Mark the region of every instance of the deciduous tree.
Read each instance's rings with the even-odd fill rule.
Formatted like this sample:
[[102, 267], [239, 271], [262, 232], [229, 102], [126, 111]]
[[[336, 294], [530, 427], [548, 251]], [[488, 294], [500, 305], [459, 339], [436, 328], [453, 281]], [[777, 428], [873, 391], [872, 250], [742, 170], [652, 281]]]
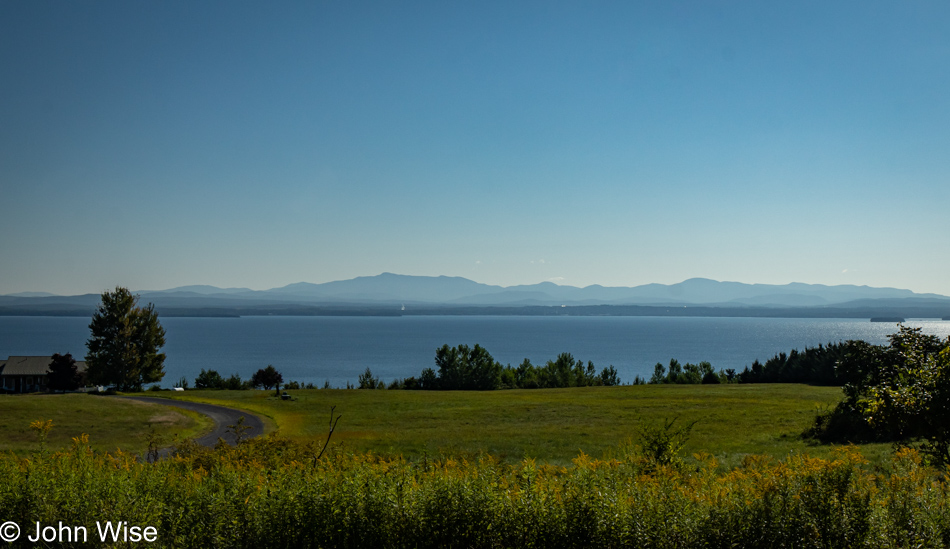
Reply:
[[256, 387], [263, 387], [267, 389], [274, 387], [277, 395], [279, 395], [280, 385], [283, 381], [282, 375], [271, 365], [268, 365], [266, 368], [260, 369], [254, 373], [251, 379], [251, 384]]
[[[436, 351], [435, 363], [438, 368], [438, 388], [445, 390], [490, 390], [498, 387], [501, 379], [502, 366], [484, 348], [477, 344], [471, 348], [463, 344], [454, 348], [444, 345]], [[422, 372], [424, 381], [426, 373]]]
[[877, 440], [906, 440], [920, 437], [926, 439], [929, 453], [942, 463], [950, 463], [950, 339], [943, 340], [931, 335], [923, 334], [920, 328], [911, 328], [901, 325], [898, 333], [889, 336], [890, 344], [886, 346], [873, 345], [862, 341], [848, 341], [844, 358], [838, 362], [838, 374], [845, 382], [844, 389], [845, 399], [830, 414], [818, 417], [813, 433], [820, 438], [831, 439], [835, 437], [853, 440], [851, 436], [867, 434], [853, 428], [841, 429], [841, 424], [849, 428], [857, 419]]

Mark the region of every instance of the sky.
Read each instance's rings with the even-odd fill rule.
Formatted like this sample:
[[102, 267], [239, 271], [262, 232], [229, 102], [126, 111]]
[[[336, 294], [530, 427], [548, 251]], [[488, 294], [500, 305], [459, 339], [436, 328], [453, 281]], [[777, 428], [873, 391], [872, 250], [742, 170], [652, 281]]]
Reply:
[[0, 292], [98, 293], [118, 285], [145, 291], [194, 284], [265, 289], [302, 281], [317, 283], [378, 274], [449, 275], [505, 286], [549, 281], [573, 286], [672, 283], [695, 277], [754, 283], [858, 284], [950, 295], [950, 8], [946, 2], [360, 2], [36, 1], [0, 3]]

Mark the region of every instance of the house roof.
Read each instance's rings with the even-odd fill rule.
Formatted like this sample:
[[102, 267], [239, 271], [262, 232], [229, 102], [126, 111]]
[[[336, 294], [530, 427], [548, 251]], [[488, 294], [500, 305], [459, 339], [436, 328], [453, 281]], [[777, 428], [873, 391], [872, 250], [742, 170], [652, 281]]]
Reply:
[[[6, 361], [0, 361], [0, 375], [6, 376], [13, 375], [46, 375], [49, 369], [49, 365], [53, 359], [49, 356], [10, 356]], [[76, 361], [77, 369], [80, 373], [86, 369], [86, 362]]]

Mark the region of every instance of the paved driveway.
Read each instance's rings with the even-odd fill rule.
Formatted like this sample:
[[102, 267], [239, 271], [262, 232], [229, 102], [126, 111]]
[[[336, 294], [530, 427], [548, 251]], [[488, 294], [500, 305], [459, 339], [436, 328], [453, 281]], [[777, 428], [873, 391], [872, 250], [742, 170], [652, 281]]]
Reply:
[[240, 417], [244, 416], [244, 425], [248, 427], [245, 433], [245, 438], [255, 437], [263, 434], [264, 425], [260, 418], [252, 414], [221, 406], [169, 399], [149, 397], [122, 397], [138, 401], [182, 408], [198, 412], [208, 416], [214, 421], [214, 428], [211, 433], [196, 439], [196, 443], [209, 447], [213, 447], [221, 437], [229, 444], [236, 445], [236, 438], [234, 433], [228, 431], [228, 426], [236, 424]]

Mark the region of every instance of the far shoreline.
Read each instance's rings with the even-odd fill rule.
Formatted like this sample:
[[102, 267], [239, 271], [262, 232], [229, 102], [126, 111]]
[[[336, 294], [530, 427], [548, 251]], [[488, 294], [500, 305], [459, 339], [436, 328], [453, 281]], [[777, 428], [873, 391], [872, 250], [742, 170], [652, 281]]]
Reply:
[[[950, 307], [941, 305], [923, 305], [864, 307], [729, 307], [717, 306], [583, 305], [467, 306], [411, 305], [404, 308], [402, 304], [342, 305], [316, 304], [312, 305], [292, 304], [263, 304], [250, 306], [197, 307], [155, 307], [159, 315], [166, 318], [230, 318], [275, 316], [362, 317], [455, 316], [603, 317], [607, 316], [636, 317], [764, 318], [865, 319], [871, 321], [899, 322], [905, 319], [950, 320]], [[0, 316], [91, 317], [94, 312], [94, 307], [63, 305], [42, 307], [0, 307]]]

